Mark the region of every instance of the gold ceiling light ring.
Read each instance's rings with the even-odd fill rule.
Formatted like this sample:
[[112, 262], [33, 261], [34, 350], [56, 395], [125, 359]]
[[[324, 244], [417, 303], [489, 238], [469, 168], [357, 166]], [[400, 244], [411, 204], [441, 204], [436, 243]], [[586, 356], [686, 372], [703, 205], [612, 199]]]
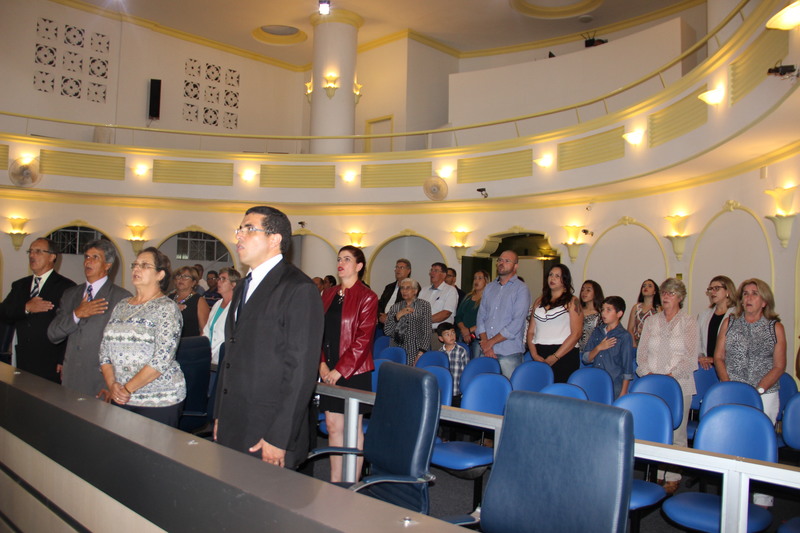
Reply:
[[308, 39], [308, 35], [304, 32], [293, 26], [277, 25], [265, 25], [254, 29], [251, 33], [252, 37], [261, 42], [271, 45], [275, 45], [282, 46], [298, 44], [304, 42]]
[[511, 7], [520, 13], [526, 16], [539, 19], [560, 19], [577, 17], [595, 10], [603, 4], [605, 0], [592, 0], [564, 1], [565, 5], [538, 5], [527, 0], [509, 0]]

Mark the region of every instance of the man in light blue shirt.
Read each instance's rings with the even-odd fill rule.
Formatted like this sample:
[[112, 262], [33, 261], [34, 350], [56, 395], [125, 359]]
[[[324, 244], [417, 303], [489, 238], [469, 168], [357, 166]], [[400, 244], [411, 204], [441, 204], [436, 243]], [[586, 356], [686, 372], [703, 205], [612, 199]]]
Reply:
[[522, 363], [525, 346], [524, 332], [526, 318], [531, 302], [530, 292], [526, 284], [517, 277], [518, 255], [511, 250], [503, 251], [497, 261], [497, 278], [485, 287], [478, 312], [476, 333], [479, 337], [484, 356], [496, 358], [500, 364], [502, 373], [510, 379], [514, 369]]

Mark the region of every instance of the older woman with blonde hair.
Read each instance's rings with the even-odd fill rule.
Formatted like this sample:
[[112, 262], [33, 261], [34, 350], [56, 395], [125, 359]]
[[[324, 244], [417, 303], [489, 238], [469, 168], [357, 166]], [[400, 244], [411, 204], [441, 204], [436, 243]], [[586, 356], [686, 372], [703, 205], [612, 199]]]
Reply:
[[430, 346], [430, 332], [432, 328], [431, 318], [432, 314], [430, 303], [417, 297], [421, 288], [417, 281], [411, 278], [405, 278], [399, 282], [399, 288], [402, 300], [396, 303], [390, 308], [384, 328], [385, 333], [391, 338], [390, 345], [403, 347], [407, 356], [407, 364], [413, 366], [420, 354], [428, 350]]
[[700, 366], [705, 369], [710, 369], [714, 364], [714, 355], [721, 324], [723, 320], [733, 313], [737, 305], [736, 287], [731, 279], [723, 275], [718, 275], [712, 278], [706, 291], [710, 303], [709, 307], [697, 315], [701, 345], [701, 353], [698, 361]]

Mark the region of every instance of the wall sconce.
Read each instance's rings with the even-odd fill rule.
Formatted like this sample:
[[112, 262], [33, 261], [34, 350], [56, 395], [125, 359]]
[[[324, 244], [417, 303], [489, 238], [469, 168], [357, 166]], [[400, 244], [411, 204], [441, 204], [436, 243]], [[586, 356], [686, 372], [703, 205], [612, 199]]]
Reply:
[[259, 173], [256, 170], [252, 169], [244, 169], [240, 174], [242, 180], [249, 183], [254, 181], [256, 177]]
[[767, 216], [765, 217], [773, 222], [779, 242], [783, 248], [787, 248], [791, 235], [793, 222], [797, 214], [793, 214], [783, 215], [777, 214], [773, 216]]
[[539, 158], [533, 161], [539, 166], [545, 168], [552, 166], [554, 159], [553, 155], [548, 153]]
[[783, 9], [767, 21], [766, 26], [769, 29], [790, 30], [800, 25], [800, 0], [798, 0]]
[[686, 233], [686, 227], [689, 216], [677, 214], [675, 215], [668, 216], [664, 218], [670, 223], [671, 231], [670, 235], [665, 236], [671, 243], [674, 255], [678, 261], [681, 261], [685, 252], [686, 242], [689, 236]]
[[455, 243], [451, 246], [454, 250], [457, 259], [460, 264], [468, 248], [467, 243], [468, 238], [471, 232], [463, 230], [456, 230], [451, 232]]
[[15, 251], [19, 251], [24, 241], [25, 237], [29, 235], [28, 233], [24, 232], [24, 226], [30, 220], [22, 217], [7, 217], [11, 225], [12, 229], [8, 234], [10, 237]]
[[146, 241], [144, 237], [144, 233], [148, 226], [138, 225], [128, 225], [130, 232], [130, 238], [128, 239], [131, 244], [134, 254], [138, 255], [142, 250]]
[[362, 95], [361, 88], [362, 90], [363, 85], [356, 82], [354, 82], [353, 89], [354, 97], [354, 101], [356, 105], [358, 104]]
[[343, 181], [347, 183], [353, 183], [359, 175], [356, 172], [351, 170], [352, 171], [347, 171], [340, 175], [340, 176], [342, 180]]
[[571, 262], [575, 262], [579, 254], [580, 247], [585, 244], [577, 242], [583, 229], [582, 226], [570, 225], [562, 227], [567, 231], [568, 237], [567, 242], [561, 243], [567, 247], [568, 252]]
[[440, 177], [444, 179], [447, 179], [453, 176], [455, 169], [450, 165], [444, 165], [434, 172]]
[[637, 146], [641, 144], [644, 138], [645, 130], [641, 129], [637, 129], [629, 132], [622, 135], [626, 142], [632, 145]]
[[792, 209], [793, 199], [794, 193], [797, 188], [797, 186], [785, 188], [777, 188], [763, 191], [773, 198], [775, 202], [776, 214], [780, 216], [790, 215], [793, 214]]
[[698, 95], [698, 98], [704, 102], [709, 105], [717, 105], [723, 102], [725, 96], [725, 92], [723, 87], [717, 87], [717, 88], [710, 90], [704, 92]]
[[333, 96], [338, 88], [338, 76], [333, 74], [329, 74], [324, 77], [325, 81], [322, 86], [330, 100]]
[[311, 103], [312, 96], [313, 90], [313, 79], [310, 81], [305, 83], [306, 88], [305, 93], [306, 98], [309, 104]]
[[664, 219], [670, 222], [671, 232], [672, 235], [677, 235], [679, 236], [686, 235], [686, 227], [688, 220], [688, 215], [683, 215], [677, 214], [675, 215], [668, 216]]
[[669, 240], [672, 244], [673, 252], [677, 260], [681, 261], [685, 252], [686, 240], [690, 237], [687, 235], [669, 235], [664, 237]]
[[349, 237], [351, 245], [360, 248], [362, 247], [363, 239], [366, 233], [355, 231], [346, 233]]
[[146, 164], [142, 163], [135, 165], [132, 169], [133, 174], [138, 177], [142, 177], [146, 176], [150, 169]]

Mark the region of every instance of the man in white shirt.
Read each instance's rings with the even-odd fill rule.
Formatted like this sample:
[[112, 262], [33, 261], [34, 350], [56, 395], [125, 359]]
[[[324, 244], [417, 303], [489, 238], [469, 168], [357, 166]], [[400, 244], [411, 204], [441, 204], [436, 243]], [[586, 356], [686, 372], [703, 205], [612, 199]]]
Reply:
[[442, 345], [436, 333], [436, 328], [439, 323], [447, 321], [455, 315], [458, 301], [458, 294], [455, 288], [445, 283], [447, 268], [443, 263], [438, 262], [432, 264], [429, 274], [431, 284], [425, 287], [420, 291], [419, 298], [429, 302], [431, 306], [431, 311], [432, 315], [431, 350], [440, 350]]

